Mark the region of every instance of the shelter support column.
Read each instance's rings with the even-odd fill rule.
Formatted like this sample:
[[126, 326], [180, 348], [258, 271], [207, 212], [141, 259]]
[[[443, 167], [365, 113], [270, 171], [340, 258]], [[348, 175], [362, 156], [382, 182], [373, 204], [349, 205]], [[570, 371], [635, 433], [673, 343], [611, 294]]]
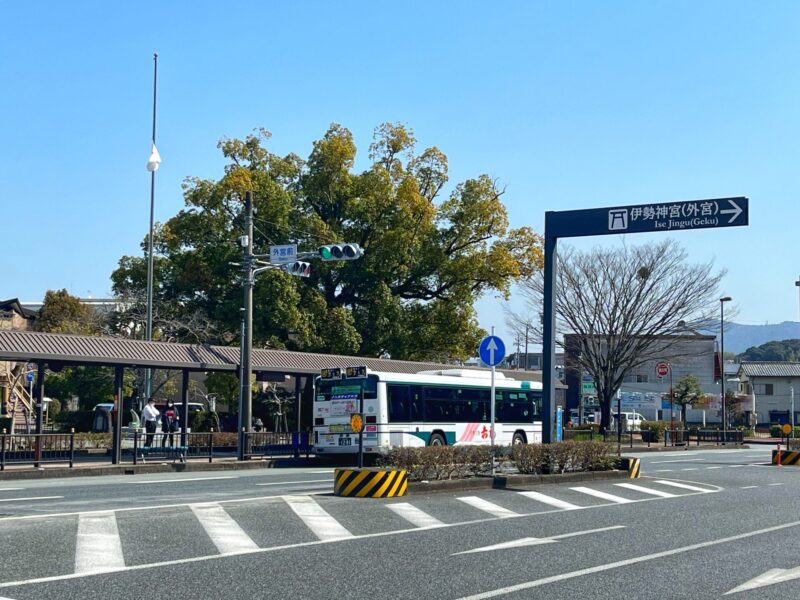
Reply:
[[190, 426], [188, 406], [189, 400], [189, 371], [185, 368], [182, 372], [182, 386], [181, 390], [182, 398], [181, 417], [182, 421], [181, 434], [181, 447], [186, 448], [188, 439], [187, 432]]
[[114, 400], [114, 409], [112, 412], [112, 420], [113, 426], [112, 433], [113, 437], [112, 450], [112, 464], [116, 465], [121, 463], [122, 420], [124, 413], [124, 394], [123, 385], [124, 367], [119, 365], [115, 367]]

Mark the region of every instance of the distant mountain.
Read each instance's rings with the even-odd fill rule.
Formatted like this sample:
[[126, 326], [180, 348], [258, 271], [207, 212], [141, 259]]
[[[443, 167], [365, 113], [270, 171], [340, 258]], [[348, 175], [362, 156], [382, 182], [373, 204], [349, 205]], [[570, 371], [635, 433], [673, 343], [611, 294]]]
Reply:
[[800, 339], [800, 322], [784, 322], [777, 324], [753, 325], [746, 325], [734, 323], [725, 323], [724, 346], [725, 352], [743, 353], [751, 347], [760, 346], [769, 342], [796, 339]]
[[739, 361], [783, 361], [798, 362], [800, 359], [800, 339], [788, 339], [790, 340], [771, 341], [759, 346], [749, 348], [743, 353], [736, 356]]

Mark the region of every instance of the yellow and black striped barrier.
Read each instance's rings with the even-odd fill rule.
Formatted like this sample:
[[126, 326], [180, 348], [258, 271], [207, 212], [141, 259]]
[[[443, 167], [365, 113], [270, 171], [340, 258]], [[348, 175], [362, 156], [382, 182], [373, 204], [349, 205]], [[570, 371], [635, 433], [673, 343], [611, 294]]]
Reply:
[[772, 450], [772, 465], [779, 465], [783, 466], [788, 465], [800, 466], [800, 451], [776, 450]]
[[629, 474], [629, 478], [639, 478], [640, 474], [640, 458], [621, 458], [619, 466], [620, 470], [627, 470]]
[[405, 496], [408, 485], [408, 476], [406, 470], [378, 469], [359, 469], [336, 469], [334, 477], [334, 495], [345, 497], [359, 497], [382, 498]]

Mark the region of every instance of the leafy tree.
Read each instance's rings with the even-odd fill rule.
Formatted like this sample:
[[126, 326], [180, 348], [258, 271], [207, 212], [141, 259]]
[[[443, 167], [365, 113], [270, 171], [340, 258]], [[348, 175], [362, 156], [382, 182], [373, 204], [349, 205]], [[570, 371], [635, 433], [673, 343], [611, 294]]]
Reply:
[[[435, 147], [417, 152], [413, 131], [403, 125], [385, 124], [377, 128], [369, 153], [371, 164], [364, 172], [354, 172], [356, 148], [350, 131], [334, 123], [315, 145], [306, 161], [293, 154], [281, 157], [266, 149], [269, 133], [261, 128], [243, 140], [222, 140], [218, 146], [229, 163], [219, 181], [189, 178], [184, 182], [185, 208], [155, 231], [155, 305], [164, 313], [174, 315], [200, 314], [216, 327], [204, 342], [231, 343], [238, 339], [241, 314], [241, 279], [234, 265], [242, 257], [238, 239], [243, 230], [243, 196], [248, 189], [254, 191], [255, 219], [254, 251], [265, 255], [271, 243], [297, 243], [301, 251], [312, 251], [326, 242], [357, 242], [366, 252], [361, 260], [350, 262], [314, 262], [310, 279], [303, 281], [275, 269], [258, 277], [254, 292], [254, 343], [273, 347], [376, 356], [387, 352], [397, 359], [462, 359], [471, 355], [481, 335], [472, 303], [483, 294], [493, 290], [507, 295], [512, 282], [539, 270], [542, 258], [540, 238], [528, 228], [510, 229], [497, 182], [484, 175], [457, 184], [447, 199], [438, 198], [448, 180], [447, 157]], [[146, 283], [146, 259], [125, 256], [112, 276], [114, 292], [121, 295], [140, 295]]]
[[43, 332], [91, 335], [99, 335], [103, 330], [103, 323], [101, 318], [95, 313], [91, 307], [80, 302], [78, 298], [69, 294], [65, 288], [59, 291], [47, 290], [42, 307], [37, 315], [34, 325], [34, 330]]
[[686, 407], [705, 401], [705, 394], [698, 378], [693, 375], [686, 375], [677, 381], [673, 387], [673, 402], [681, 408], [681, 420], [685, 426], [686, 420]]
[[[584, 252], [567, 247], [560, 251], [555, 277], [557, 328], [560, 332], [576, 334], [569, 339], [578, 346], [569, 353], [578, 363], [567, 367], [591, 374], [596, 386], [601, 410], [601, 430], [609, 428], [612, 401], [625, 378], [640, 366], [669, 355], [681, 357], [681, 344], [688, 332], [710, 329], [717, 322], [718, 298], [717, 288], [724, 272], [714, 273], [711, 264], [689, 264], [685, 250], [672, 240], [659, 243], [621, 248], [598, 248]], [[523, 281], [520, 287], [530, 313], [536, 314], [541, 308], [543, 282], [540, 276]]]

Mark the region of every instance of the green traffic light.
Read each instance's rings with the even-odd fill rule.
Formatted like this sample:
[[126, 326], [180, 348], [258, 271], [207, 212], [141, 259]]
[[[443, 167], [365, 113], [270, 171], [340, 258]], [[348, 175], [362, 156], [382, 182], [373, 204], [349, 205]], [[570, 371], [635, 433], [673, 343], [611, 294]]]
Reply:
[[331, 260], [333, 257], [330, 248], [326, 246], [319, 248], [319, 253], [322, 259], [325, 260]]

